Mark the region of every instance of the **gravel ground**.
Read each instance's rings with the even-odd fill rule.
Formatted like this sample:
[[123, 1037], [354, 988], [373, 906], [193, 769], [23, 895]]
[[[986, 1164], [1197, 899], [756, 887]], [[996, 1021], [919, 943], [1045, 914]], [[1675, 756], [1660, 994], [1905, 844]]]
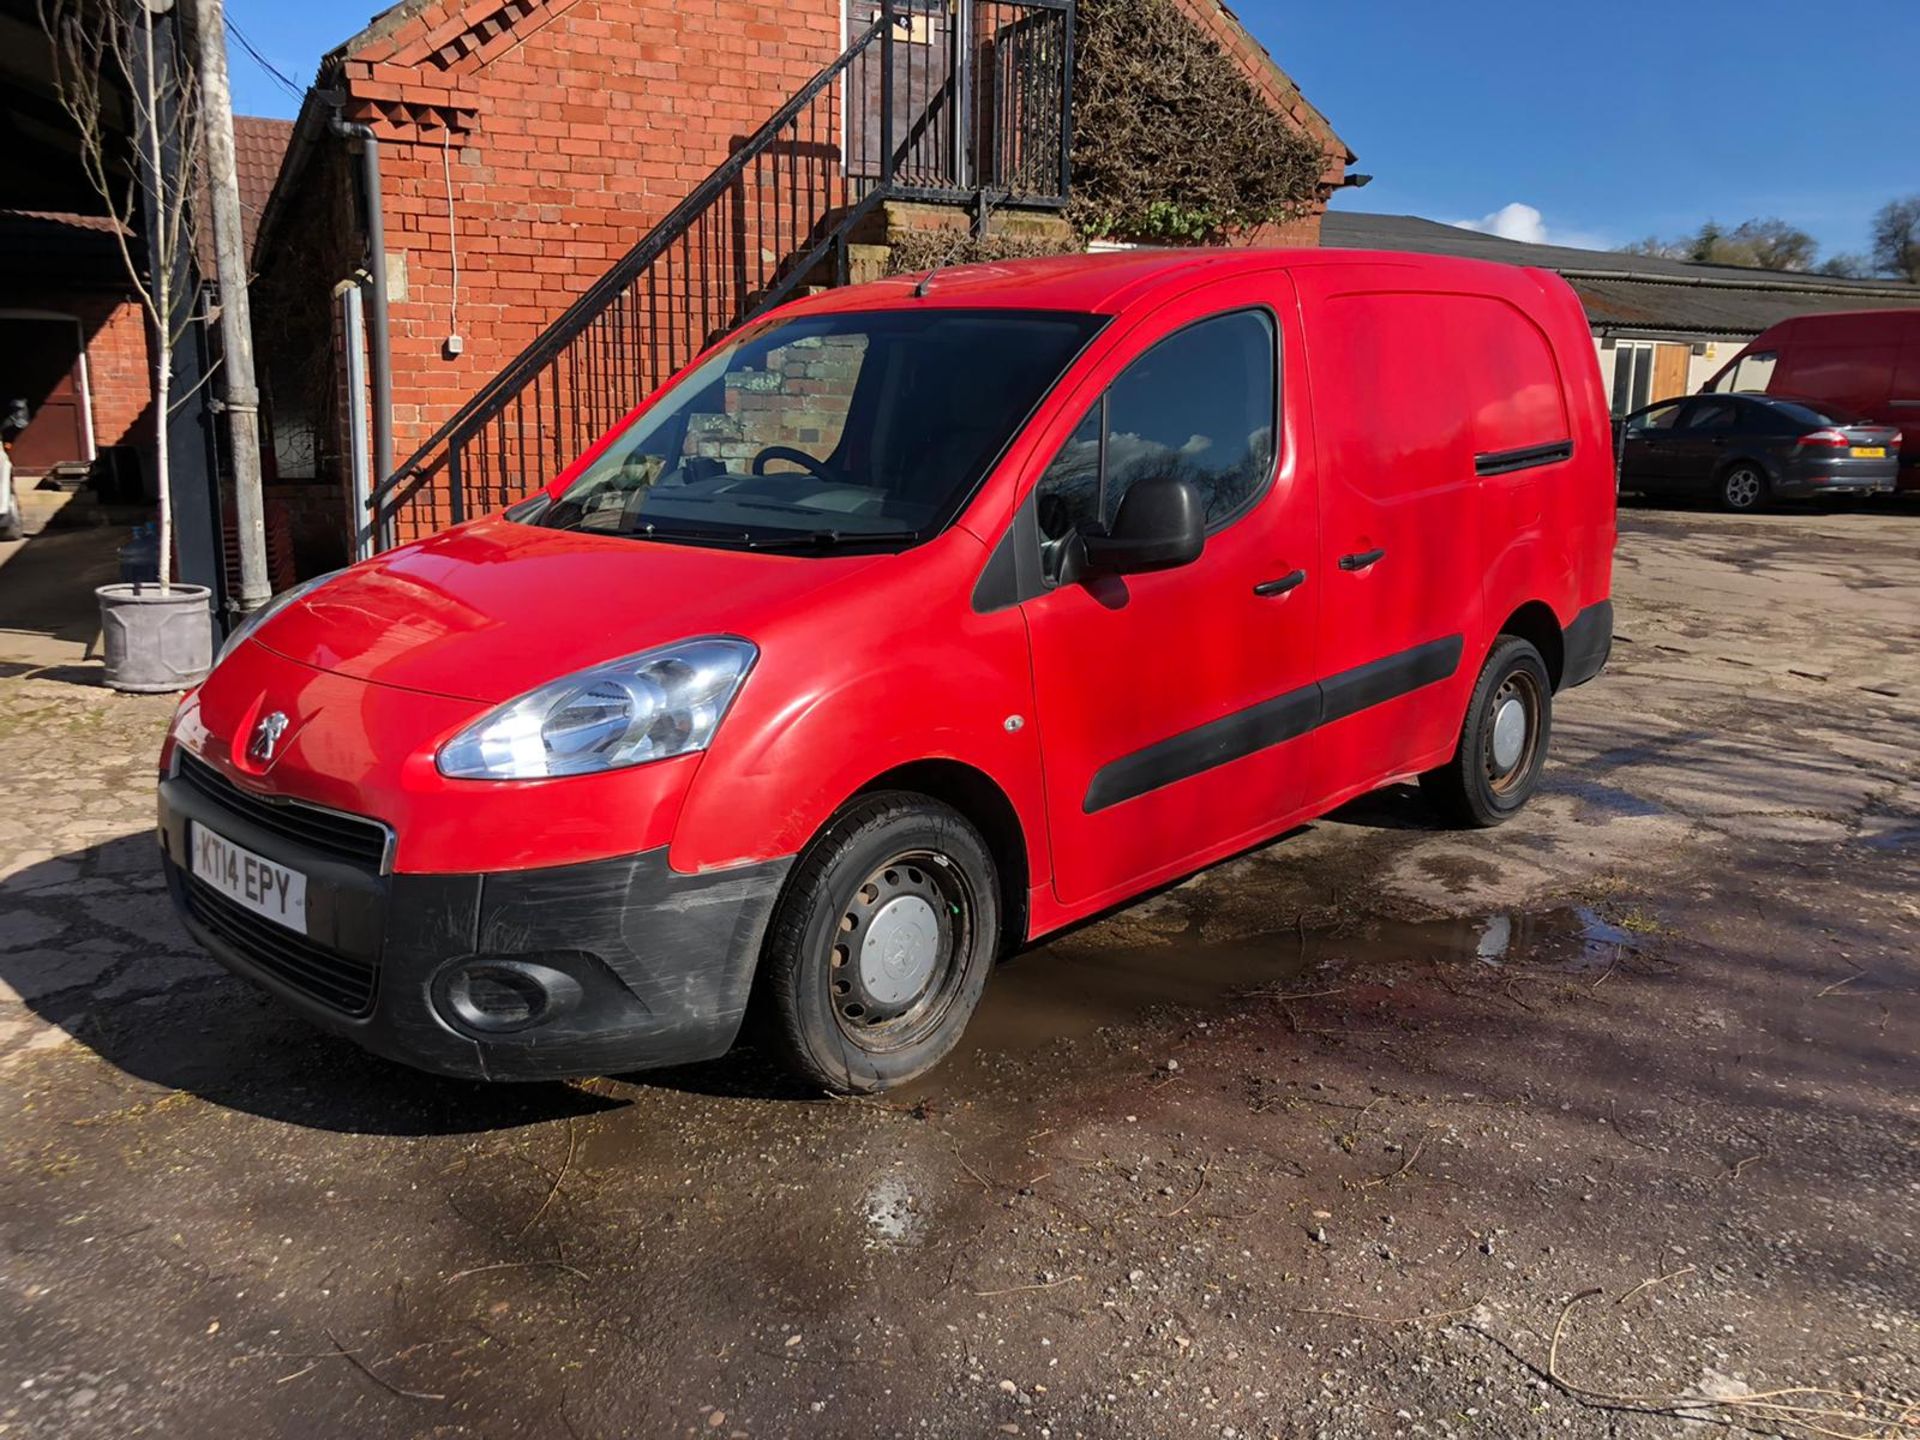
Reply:
[[170, 706], [89, 687], [86, 665], [0, 667], [0, 1436], [1209, 1436], [1920, 1435], [1920, 1102], [1914, 1085], [1920, 1026], [1920, 514], [1882, 510], [1738, 518], [1632, 509], [1623, 516], [1616, 660], [1604, 679], [1562, 699], [1548, 790], [1520, 821], [1487, 836], [1438, 831], [1413, 792], [1394, 789], [1013, 962], [997, 976], [965, 1051], [928, 1082], [878, 1103], [799, 1095], [750, 1052], [698, 1069], [572, 1085], [488, 1089], [413, 1075], [309, 1030], [199, 956], [171, 917], [154, 868], [150, 768]]

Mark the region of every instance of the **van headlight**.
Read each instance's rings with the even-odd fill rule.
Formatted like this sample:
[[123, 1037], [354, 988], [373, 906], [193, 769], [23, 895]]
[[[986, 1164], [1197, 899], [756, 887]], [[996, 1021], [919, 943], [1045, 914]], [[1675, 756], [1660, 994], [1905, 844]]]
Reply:
[[223, 644], [215, 661], [216, 666], [235, 650], [270, 618], [324, 585], [344, 572], [337, 569], [294, 586], [273, 597], [258, 609], [245, 616], [232, 630]]
[[758, 656], [757, 648], [745, 640], [721, 637], [693, 640], [645, 652], [554, 681], [487, 714], [444, 745], [437, 755], [438, 770], [450, 779], [519, 780], [567, 777], [619, 769], [705, 749]]

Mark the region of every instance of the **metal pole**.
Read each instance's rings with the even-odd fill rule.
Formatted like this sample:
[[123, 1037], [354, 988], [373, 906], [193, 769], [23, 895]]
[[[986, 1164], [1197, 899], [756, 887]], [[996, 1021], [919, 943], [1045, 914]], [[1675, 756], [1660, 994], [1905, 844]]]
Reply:
[[228, 77], [223, 0], [192, 0], [207, 177], [220, 304], [223, 395], [231, 455], [241, 571], [237, 607], [242, 615], [258, 609], [271, 598], [272, 589], [267, 572], [259, 427], [259, 399], [253, 351], [247, 269], [236, 168], [232, 105]]
[[1064, 15], [1064, 31], [1061, 104], [1059, 198], [1064, 201], [1071, 198], [1072, 155], [1074, 120], [1073, 110], [1076, 10], [1074, 3], [1070, 0]]
[[974, 186], [973, 127], [973, 70], [974, 48], [973, 0], [959, 0], [955, 14], [954, 41], [956, 52], [951, 70], [954, 86], [954, 127], [955, 183], [962, 191]]
[[891, 187], [895, 177], [894, 88], [895, 37], [894, 10], [895, 0], [881, 0], [882, 27], [881, 124], [882, 171], [881, 182], [884, 187]]
[[359, 281], [348, 279], [335, 288], [342, 305], [342, 321], [346, 368], [346, 388], [351, 485], [351, 526], [355, 561], [367, 559], [374, 553], [374, 520], [369, 510], [371, 457], [369, 448], [366, 379], [364, 308]]

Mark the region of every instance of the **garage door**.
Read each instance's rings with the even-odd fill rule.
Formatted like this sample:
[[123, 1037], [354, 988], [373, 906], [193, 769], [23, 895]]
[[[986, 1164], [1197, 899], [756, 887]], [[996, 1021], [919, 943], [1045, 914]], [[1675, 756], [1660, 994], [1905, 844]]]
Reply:
[[13, 443], [11, 455], [15, 471], [30, 475], [42, 474], [59, 464], [90, 459], [79, 327], [72, 319], [0, 316], [0, 410], [19, 398], [26, 400], [32, 423]]

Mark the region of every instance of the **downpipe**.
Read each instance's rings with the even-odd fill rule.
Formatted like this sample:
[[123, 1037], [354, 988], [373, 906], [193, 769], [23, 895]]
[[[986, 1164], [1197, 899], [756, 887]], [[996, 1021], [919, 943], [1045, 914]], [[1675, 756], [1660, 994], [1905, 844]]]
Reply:
[[[394, 462], [393, 407], [388, 276], [386, 257], [379, 141], [368, 125], [346, 121], [336, 114], [329, 128], [334, 135], [358, 144], [365, 207], [371, 295], [367, 319], [369, 335], [368, 362], [372, 385], [373, 491], [377, 495], [392, 477]], [[376, 542], [382, 549], [392, 546], [391, 522], [382, 516], [377, 526]]]

